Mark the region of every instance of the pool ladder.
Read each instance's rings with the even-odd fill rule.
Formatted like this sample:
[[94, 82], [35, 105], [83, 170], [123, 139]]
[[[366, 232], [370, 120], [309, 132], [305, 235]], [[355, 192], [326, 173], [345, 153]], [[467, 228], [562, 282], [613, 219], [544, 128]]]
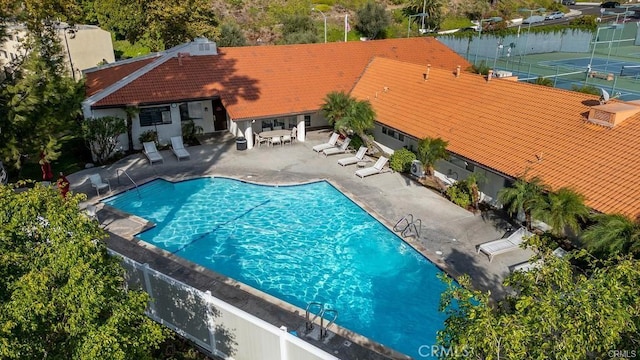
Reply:
[[414, 216], [411, 214], [407, 214], [398, 221], [393, 228], [393, 230], [400, 233], [402, 237], [413, 236], [420, 239], [420, 232], [422, 224], [420, 219], [415, 219], [414, 221]]
[[117, 177], [118, 184], [120, 185], [120, 175], [121, 173], [125, 175], [131, 182], [134, 186], [137, 192], [138, 198], [141, 198], [141, 195], [137, 184], [130, 176], [125, 170], [121, 169], [117, 169], [116, 173]]
[[[325, 304], [318, 302], [309, 302], [306, 307], [305, 316], [306, 319], [305, 324], [305, 329], [307, 334], [314, 329], [314, 323], [319, 316], [320, 320], [320, 339], [325, 338], [328, 334], [328, 327], [334, 323], [338, 316], [338, 311], [334, 309], [327, 308]], [[332, 316], [332, 319], [327, 322], [326, 314]], [[314, 307], [318, 308], [318, 311], [314, 313], [310, 310]], [[326, 320], [327, 324], [323, 325]]]

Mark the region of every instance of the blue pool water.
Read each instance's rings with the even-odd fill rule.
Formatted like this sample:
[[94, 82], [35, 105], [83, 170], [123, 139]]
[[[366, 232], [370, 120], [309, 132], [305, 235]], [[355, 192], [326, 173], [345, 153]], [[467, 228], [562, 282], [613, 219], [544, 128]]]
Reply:
[[202, 178], [178, 183], [156, 180], [140, 187], [141, 199], [133, 190], [104, 201], [109, 205], [155, 222], [157, 226], [137, 236], [145, 241], [302, 308], [310, 301], [324, 302], [338, 311], [338, 324], [394, 349], [417, 358], [420, 345], [435, 345], [436, 332], [443, 327], [445, 315], [438, 311], [440, 295], [446, 287], [436, 276], [441, 271], [384, 226], [327, 182], [318, 182], [304, 185], [277, 187], [257, 185], [224, 178]]

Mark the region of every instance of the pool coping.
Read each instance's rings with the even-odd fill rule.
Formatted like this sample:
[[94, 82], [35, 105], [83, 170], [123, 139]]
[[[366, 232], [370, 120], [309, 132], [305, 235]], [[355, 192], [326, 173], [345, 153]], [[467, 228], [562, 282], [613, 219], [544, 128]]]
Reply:
[[[206, 276], [216, 282], [235, 288], [299, 317], [303, 325], [305, 321], [305, 310], [253, 287], [192, 262], [134, 236], [139, 233], [154, 227], [154, 223], [143, 218], [120, 210], [104, 203], [108, 199], [121, 195], [135, 189], [136, 185], [132, 184], [121, 191], [100, 199], [98, 199], [99, 209], [131, 220], [141, 226], [138, 230], [125, 232], [115, 232], [105, 228], [107, 232], [163, 258], [179, 264], [185, 268]], [[237, 178], [232, 176], [210, 174], [212, 175], [196, 175], [174, 179], [170, 176], [156, 175], [145, 178], [137, 186], [159, 179], [173, 183], [177, 183], [202, 178], [223, 178], [261, 186], [296, 186], [325, 181], [342, 193], [351, 201], [365, 211], [402, 241], [411, 247], [445, 274], [455, 280], [459, 276], [439, 258], [432, 255], [415, 239], [402, 237], [393, 230], [394, 225], [390, 223], [370, 206], [363, 202], [354, 194], [338, 183], [328, 178], [318, 178], [300, 182], [281, 182], [275, 183], [252, 181], [250, 174], [247, 179]], [[413, 359], [411, 357], [334, 323], [329, 332], [388, 359], [399, 360]], [[322, 345], [323, 341], [310, 341], [310, 335], [300, 334], [299, 337], [317, 347], [334, 355], [339, 356], [333, 347], [329, 349]], [[225, 299], [219, 299], [233, 306], [238, 305]], [[199, 289], [203, 291], [210, 291], [215, 295], [214, 289]], [[267, 321], [278, 327], [282, 325]], [[258, 316], [250, 311], [242, 308], [253, 315]], [[163, 273], [163, 269], [154, 269]], [[314, 322], [319, 326], [319, 319]], [[193, 286], [187, 279], [186, 283]], [[375, 357], [366, 357], [373, 360]]]

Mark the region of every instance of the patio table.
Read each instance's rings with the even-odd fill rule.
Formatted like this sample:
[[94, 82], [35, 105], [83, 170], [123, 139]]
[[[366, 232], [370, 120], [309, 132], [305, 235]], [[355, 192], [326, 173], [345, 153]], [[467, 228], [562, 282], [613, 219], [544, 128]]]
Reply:
[[[270, 140], [271, 138], [280, 137], [287, 135], [291, 135], [292, 131], [291, 129], [281, 129], [283, 130], [278, 130], [264, 131], [258, 134], [261, 138], [264, 138]], [[268, 141], [269, 145], [272, 142]]]

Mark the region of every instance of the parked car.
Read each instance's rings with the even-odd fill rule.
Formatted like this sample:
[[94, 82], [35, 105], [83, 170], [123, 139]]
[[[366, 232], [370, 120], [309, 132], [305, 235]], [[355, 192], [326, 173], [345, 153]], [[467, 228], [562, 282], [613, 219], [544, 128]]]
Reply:
[[609, 1], [601, 3], [600, 7], [603, 8], [616, 8], [620, 6], [620, 3], [616, 1]]
[[576, 1], [574, 0], [562, 0], [562, 4], [565, 5], [569, 6], [570, 5], [575, 5], [576, 3]]
[[561, 19], [564, 17], [564, 13], [560, 11], [556, 11], [549, 14], [545, 17], [545, 20], [550, 20]]
[[535, 15], [528, 18], [524, 19], [522, 23], [525, 24], [532, 24], [542, 22], [546, 19], [544, 18], [546, 17], [542, 16]]

